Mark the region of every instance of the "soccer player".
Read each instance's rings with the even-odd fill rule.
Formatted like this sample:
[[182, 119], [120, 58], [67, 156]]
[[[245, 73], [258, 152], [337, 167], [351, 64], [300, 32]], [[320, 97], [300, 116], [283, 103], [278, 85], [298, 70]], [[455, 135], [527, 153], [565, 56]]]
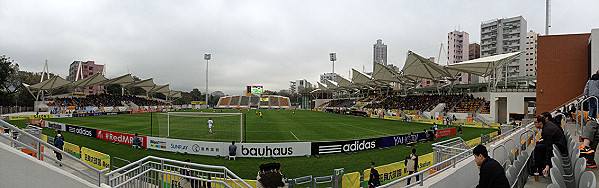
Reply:
[[293, 110], [293, 114], [295, 114], [295, 107]]
[[210, 134], [212, 134], [212, 130], [211, 129], [213, 125], [213, 121], [210, 117], [208, 121], [207, 121], [209, 129]]
[[262, 113], [260, 111], [259, 114], [260, 118], [262, 118]]

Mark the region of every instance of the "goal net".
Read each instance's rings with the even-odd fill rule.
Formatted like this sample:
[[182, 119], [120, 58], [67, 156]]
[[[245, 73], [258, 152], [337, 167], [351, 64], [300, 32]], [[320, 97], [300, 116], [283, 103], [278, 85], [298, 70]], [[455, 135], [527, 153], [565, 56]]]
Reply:
[[[243, 142], [243, 120], [242, 113], [212, 113], [190, 112], [168, 112], [166, 113], [157, 113], [155, 117], [157, 118], [158, 130], [159, 137], [165, 137], [178, 139], [210, 141], [234, 141]], [[211, 128], [209, 128], [208, 121], [212, 120], [213, 123]]]

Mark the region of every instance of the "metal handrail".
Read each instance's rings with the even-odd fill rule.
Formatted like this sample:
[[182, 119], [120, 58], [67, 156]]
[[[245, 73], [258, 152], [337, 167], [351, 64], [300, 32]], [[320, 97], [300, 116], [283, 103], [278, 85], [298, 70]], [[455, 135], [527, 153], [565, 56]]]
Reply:
[[[455, 167], [455, 164], [460, 162], [468, 158], [468, 157], [463, 158], [459, 159], [458, 158], [465, 154], [470, 153], [471, 153], [474, 148], [471, 148], [454, 156], [441, 162], [431, 166], [425, 169], [420, 171], [404, 177], [386, 184], [380, 186], [381, 188], [390, 187], [390, 186], [413, 177], [418, 176], [420, 177], [418, 183], [419, 181], [421, 186], [422, 186], [424, 181], [425, 180], [430, 178], [437, 174], [442, 172], [451, 167]], [[453, 165], [445, 167], [434, 173], [426, 177], [425, 178], [423, 173], [428, 172], [432, 169], [444, 164], [448, 162], [453, 162]], [[406, 187], [410, 187], [416, 185], [416, 182], [415, 184], [411, 184]]]
[[[183, 165], [187, 165], [202, 168], [208, 168], [218, 170], [223, 170], [223, 172], [210, 172], [216, 174], [222, 174], [226, 177], [231, 176], [231, 179], [235, 179], [242, 183], [245, 186], [241, 186], [236, 180], [231, 182], [235, 184], [240, 187], [252, 187], [243, 180], [244, 179], [239, 178], [236, 174], [232, 173], [229, 169], [223, 166], [218, 166], [198, 164], [193, 163], [183, 162], [175, 160], [152, 156], [146, 156], [146, 157], [113, 171], [105, 175], [105, 180], [107, 184], [112, 180], [117, 179], [118, 177], [109, 178], [119, 172], [129, 168], [135, 165], [146, 164], [153, 162], [147, 160], [159, 160], [164, 167], [164, 162], [174, 163]], [[177, 174], [164, 171], [159, 172], [173, 175], [182, 176], [181, 174]], [[201, 180], [206, 182], [210, 182], [213, 180], [207, 181], [209, 180]], [[136, 169], [136, 168], [128, 170], [130, 171]], [[163, 168], [156, 170], [162, 170]]]
[[[97, 181], [98, 182], [94, 182], [97, 186], [101, 186], [101, 177], [103, 173], [108, 170], [108, 168], [101, 170], [99, 170], [91, 166], [79, 159], [71, 155], [40, 139], [22, 130], [15, 126], [8, 123], [3, 120], [0, 120], [0, 123], [2, 126], [10, 128], [11, 130], [19, 132], [22, 136], [26, 136], [32, 139], [39, 144], [36, 150], [34, 148], [17, 140], [10, 139], [10, 140], [20, 144], [32, 151], [36, 152], [37, 156], [38, 156], [38, 160], [41, 160], [41, 155], [45, 156], [78, 172]], [[41, 152], [41, 147], [42, 145], [56, 152], [60, 153], [67, 158], [69, 158], [81, 164], [94, 172], [98, 174], [98, 177], [94, 177], [86, 173], [81, 170], [56, 159]], [[10, 137], [0, 133], [4, 137]]]

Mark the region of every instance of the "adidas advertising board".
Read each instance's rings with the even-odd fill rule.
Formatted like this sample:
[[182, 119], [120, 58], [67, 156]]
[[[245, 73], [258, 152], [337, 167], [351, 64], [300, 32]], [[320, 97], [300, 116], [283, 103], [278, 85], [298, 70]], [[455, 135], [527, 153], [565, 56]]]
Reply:
[[[237, 156], [240, 157], [282, 157], [303, 156], [311, 154], [311, 142], [291, 142], [289, 143], [241, 143], [237, 144]], [[230, 144], [225, 146], [227, 146], [227, 151]]]
[[66, 131], [72, 133], [78, 134], [79, 135], [86, 136], [94, 138], [96, 138], [97, 132], [97, 130], [92, 128], [81, 127], [67, 124], [66, 127]]
[[147, 137], [147, 144], [149, 149], [174, 152], [193, 154], [199, 155], [214, 156], [218, 155], [221, 156], [228, 156], [228, 147], [227, 143], [215, 142], [196, 141], [186, 140], [173, 139], [153, 137]]
[[351, 140], [343, 141], [321, 142], [313, 142], [311, 145], [312, 155], [318, 155], [338, 153], [349, 152], [355, 152], [374, 149], [381, 147], [381, 138], [371, 138], [367, 139]]

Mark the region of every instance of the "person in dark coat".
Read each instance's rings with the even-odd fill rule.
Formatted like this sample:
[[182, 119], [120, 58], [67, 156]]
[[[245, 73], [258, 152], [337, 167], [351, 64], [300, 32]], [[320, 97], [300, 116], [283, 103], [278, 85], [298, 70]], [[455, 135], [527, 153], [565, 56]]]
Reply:
[[374, 168], [375, 164], [374, 162], [371, 162], [371, 167], [369, 183], [369, 188], [373, 188], [381, 185], [380, 182], [380, 176], [377, 170]]
[[475, 158], [476, 163], [479, 168], [479, 184], [475, 187], [480, 188], [509, 188], [510, 186], [508, 181], [505, 175], [505, 172], [502, 166], [495, 160], [489, 157], [486, 147], [482, 145], [478, 145], [473, 149], [473, 153]]
[[545, 117], [540, 115], [536, 115], [534, 119], [534, 124], [537, 129], [541, 129], [541, 138], [536, 142], [539, 143], [535, 147], [534, 153], [535, 157], [535, 161], [539, 161], [535, 164], [539, 169], [544, 167], [542, 172], [545, 176], [549, 174], [549, 170], [551, 166], [551, 160], [550, 160], [553, 155], [553, 145], [555, 144], [562, 154], [567, 154], [567, 148], [566, 139], [563, 132], [553, 122], [547, 121]]
[[[64, 139], [61, 134], [57, 134], [54, 141], [54, 146], [61, 150], [63, 150], [64, 141], [62, 140]], [[54, 151], [56, 155], [56, 157], [60, 162], [62, 159], [62, 154], [60, 152], [56, 151]], [[63, 165], [59, 163], [59, 166], [61, 166]]]

